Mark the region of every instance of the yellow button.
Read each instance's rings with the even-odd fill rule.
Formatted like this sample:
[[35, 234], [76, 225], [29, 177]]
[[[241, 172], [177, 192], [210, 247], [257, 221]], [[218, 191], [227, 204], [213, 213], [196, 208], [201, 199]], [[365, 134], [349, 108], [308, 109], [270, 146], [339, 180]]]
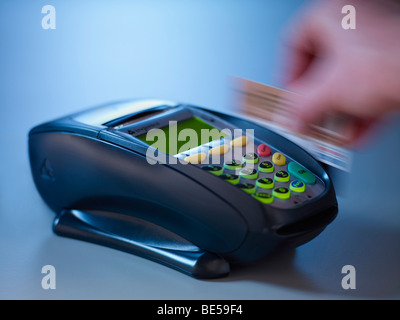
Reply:
[[209, 150], [209, 154], [212, 155], [218, 155], [227, 153], [229, 149], [229, 146], [226, 144], [222, 144], [224, 145], [217, 146]]
[[248, 137], [246, 136], [240, 136], [242, 137], [235, 138], [235, 139], [231, 141], [231, 145], [235, 147], [239, 147], [247, 145], [248, 141]]
[[199, 163], [205, 160], [207, 156], [206, 153], [202, 152], [201, 153], [193, 154], [188, 156], [184, 158], [184, 162], [185, 161], [189, 163]]
[[277, 165], [285, 165], [286, 163], [286, 157], [282, 154], [278, 152], [277, 152], [273, 154], [272, 158], [272, 162]]

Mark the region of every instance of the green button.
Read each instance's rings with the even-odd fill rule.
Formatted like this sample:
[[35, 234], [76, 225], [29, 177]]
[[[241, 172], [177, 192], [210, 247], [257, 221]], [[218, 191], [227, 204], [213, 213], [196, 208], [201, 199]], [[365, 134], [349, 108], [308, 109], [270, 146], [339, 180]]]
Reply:
[[288, 170], [290, 174], [298, 179], [302, 180], [304, 183], [309, 184], [315, 184], [316, 180], [315, 176], [303, 167], [298, 164], [294, 162], [290, 162], [288, 166]]
[[289, 176], [288, 172], [284, 171], [277, 171], [274, 176], [274, 179], [279, 182], [288, 182], [290, 180], [290, 176]]
[[305, 191], [305, 184], [300, 180], [293, 180], [290, 184], [290, 190], [296, 192], [300, 193]]
[[290, 193], [289, 189], [282, 187], [278, 187], [280, 188], [275, 188], [272, 193], [273, 196], [280, 199], [286, 199], [290, 198]]
[[239, 172], [239, 176], [246, 179], [256, 179], [258, 177], [258, 173], [256, 169], [246, 168], [244, 169], [243, 169]]
[[239, 183], [239, 176], [231, 174], [223, 174], [219, 176], [221, 178], [230, 183], [235, 185]]
[[252, 196], [261, 202], [265, 204], [269, 204], [273, 202], [274, 199], [271, 194], [265, 193], [256, 193], [252, 194]]
[[274, 165], [269, 161], [264, 161], [259, 164], [258, 169], [261, 172], [270, 173], [274, 171]]
[[257, 154], [253, 153], [246, 153], [242, 158], [243, 162], [250, 163], [257, 163], [259, 160], [259, 158]]
[[274, 180], [270, 178], [261, 178], [257, 180], [256, 185], [258, 187], [265, 189], [272, 189], [274, 186]]
[[256, 192], [256, 188], [253, 184], [247, 183], [241, 183], [236, 185], [238, 186], [238, 187], [247, 193], [251, 194]]
[[223, 171], [222, 167], [213, 165], [205, 165], [207, 166], [202, 166], [201, 169], [202, 169], [213, 174], [218, 176], [222, 174], [223, 172]]
[[237, 160], [229, 160], [224, 163], [224, 168], [228, 170], [237, 170], [242, 168], [242, 162]]

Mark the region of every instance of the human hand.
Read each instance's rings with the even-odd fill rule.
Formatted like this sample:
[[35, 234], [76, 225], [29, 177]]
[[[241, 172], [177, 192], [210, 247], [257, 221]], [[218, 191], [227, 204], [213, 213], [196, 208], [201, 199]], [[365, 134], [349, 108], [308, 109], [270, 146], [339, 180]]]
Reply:
[[[297, 116], [293, 117], [294, 121], [293, 125], [299, 132], [306, 132], [310, 124], [318, 123], [334, 114], [344, 115], [353, 128], [353, 134], [347, 139], [351, 143], [359, 141], [368, 128], [385, 114], [400, 108], [400, 3], [393, 0], [380, 1], [368, 0], [359, 1], [339, 0], [332, 1], [326, 0], [317, 2], [306, 11], [289, 27], [288, 48], [289, 67], [286, 74], [285, 86], [290, 90], [300, 94], [297, 102]], [[356, 30], [344, 30], [341, 24], [343, 18], [342, 7], [350, 3], [353, 2], [356, 9]]]

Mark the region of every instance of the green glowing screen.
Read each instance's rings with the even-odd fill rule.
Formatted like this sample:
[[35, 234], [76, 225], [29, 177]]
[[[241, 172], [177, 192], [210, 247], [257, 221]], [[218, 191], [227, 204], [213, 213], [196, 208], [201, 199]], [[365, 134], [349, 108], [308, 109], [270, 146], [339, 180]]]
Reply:
[[197, 117], [193, 117], [191, 118], [177, 122], [176, 121], [172, 122], [170, 120], [170, 125], [162, 128], [150, 130], [148, 133], [137, 136], [137, 138], [165, 153], [172, 155], [194, 148], [202, 144], [221, 139], [223, 137], [228, 136], [225, 133], [215, 128]]

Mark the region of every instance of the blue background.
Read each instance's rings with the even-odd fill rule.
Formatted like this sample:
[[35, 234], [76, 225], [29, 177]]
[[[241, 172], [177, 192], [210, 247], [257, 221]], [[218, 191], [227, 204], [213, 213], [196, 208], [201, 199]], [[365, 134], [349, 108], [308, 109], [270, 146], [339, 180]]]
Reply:
[[[149, 97], [187, 102], [220, 110], [230, 110], [234, 104], [231, 76], [237, 76], [278, 86], [285, 64], [282, 47], [282, 33], [286, 23], [306, 1], [246, 1], [242, 0], [168, 1], [4, 1], [0, 1], [0, 148], [0, 299], [91, 299], [102, 298], [135, 299], [293, 299], [400, 298], [400, 143], [399, 118], [394, 117], [378, 128], [368, 144], [354, 152], [354, 164], [352, 173], [335, 180], [340, 208], [339, 216], [319, 237], [294, 251], [284, 252], [244, 268], [234, 268], [228, 278], [210, 281], [199, 281], [144, 259], [103, 247], [55, 236], [50, 229], [54, 215], [45, 205], [35, 189], [30, 173], [27, 150], [27, 134], [30, 128], [42, 122], [88, 107], [116, 100]], [[43, 291], [41, 267], [49, 264], [56, 268], [57, 289]], [[56, 8], [56, 30], [43, 30], [41, 8], [49, 3]], [[356, 290], [343, 290], [341, 268], [353, 264], [357, 272]]]

